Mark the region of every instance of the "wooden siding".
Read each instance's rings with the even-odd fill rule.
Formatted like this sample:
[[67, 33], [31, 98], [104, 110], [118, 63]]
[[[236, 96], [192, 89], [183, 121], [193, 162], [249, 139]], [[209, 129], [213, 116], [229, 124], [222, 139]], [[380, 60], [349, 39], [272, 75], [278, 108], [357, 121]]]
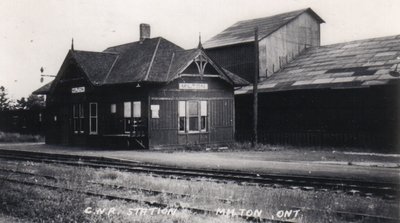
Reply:
[[174, 100], [151, 100], [151, 105], [159, 105], [160, 107], [159, 118], [151, 118], [150, 121], [149, 130], [150, 134], [149, 139], [151, 141], [151, 145], [178, 145], [178, 114], [177, 110], [178, 108], [178, 101]]
[[[234, 106], [233, 88], [223, 80], [215, 77], [182, 77], [150, 93], [150, 105], [160, 105], [159, 118], [150, 118], [149, 123], [149, 142], [150, 148], [156, 148], [164, 146], [179, 145], [207, 144], [232, 142], [234, 138], [233, 114]], [[203, 100], [207, 101], [208, 127], [206, 132], [192, 133], [179, 133], [178, 128], [178, 101], [190, 101], [193, 100], [199, 101]], [[208, 84], [208, 90], [183, 90], [179, 89], [179, 83], [203, 83]]]
[[[307, 47], [316, 46], [320, 46], [320, 25], [318, 21], [308, 13], [304, 13], [300, 16], [263, 39], [260, 39], [259, 44], [259, 74], [261, 79], [265, 78], [268, 69], [268, 76], [282, 68], [286, 64], [292, 60]], [[214, 48], [206, 49], [206, 52], [220, 65], [250, 82], [253, 82], [255, 65], [254, 60], [254, 43], [250, 42], [251, 43], [245, 43]]]
[[[400, 110], [397, 96], [399, 91], [394, 87], [385, 86], [362, 89], [316, 90], [303, 90], [283, 92], [265, 93], [259, 95], [259, 120], [258, 129], [259, 141], [263, 143], [275, 144], [309, 146], [365, 147], [374, 148], [379, 150], [392, 149], [399, 145], [398, 135], [400, 119], [398, 115]], [[251, 95], [236, 95], [236, 138], [240, 141], [250, 141], [252, 137], [251, 127], [252, 120]]]
[[210, 141], [215, 142], [225, 142], [233, 140], [234, 136], [234, 99], [228, 99], [226, 100], [214, 100], [210, 101], [209, 105], [210, 123]]
[[320, 25], [318, 21], [308, 13], [303, 13], [302, 15], [265, 38], [260, 40], [259, 45], [259, 63], [260, 65], [259, 70], [260, 78], [264, 78], [281, 69], [286, 64], [291, 61], [305, 49], [312, 46], [320, 46]]

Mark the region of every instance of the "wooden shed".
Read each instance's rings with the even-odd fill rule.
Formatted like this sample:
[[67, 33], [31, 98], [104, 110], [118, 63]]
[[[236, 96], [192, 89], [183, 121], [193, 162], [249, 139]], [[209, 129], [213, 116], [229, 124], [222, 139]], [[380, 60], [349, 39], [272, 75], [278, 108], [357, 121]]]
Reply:
[[204, 43], [204, 47], [209, 55], [222, 66], [247, 80], [252, 83], [255, 70], [254, 49], [254, 29], [258, 27], [259, 69], [259, 77], [261, 81], [279, 70], [299, 55], [304, 50], [309, 47], [320, 46], [320, 24], [325, 22], [312, 9], [308, 8], [266, 17], [240, 21], [227, 28]]
[[141, 37], [139, 41], [108, 48], [102, 52], [93, 52], [70, 50], [67, 55], [54, 81], [34, 93], [47, 93], [47, 122], [46, 143], [57, 144], [91, 146], [104, 146], [158, 149], [164, 147], [200, 144], [217, 144], [233, 142], [235, 132], [234, 107], [234, 87], [247, 85], [248, 82], [218, 65], [205, 53], [200, 42], [198, 48], [186, 50], [161, 37], [155, 38], [150, 38], [150, 27], [145, 24], [141, 24]]
[[[309, 48], [282, 69], [265, 80], [259, 83], [259, 122], [258, 129], [260, 141], [265, 143], [316, 146], [329, 146], [375, 148], [380, 151], [392, 149], [398, 153], [400, 125], [400, 35], [361, 40]], [[251, 140], [251, 119], [252, 87], [248, 86], [236, 91], [236, 106], [237, 139], [242, 140]]]

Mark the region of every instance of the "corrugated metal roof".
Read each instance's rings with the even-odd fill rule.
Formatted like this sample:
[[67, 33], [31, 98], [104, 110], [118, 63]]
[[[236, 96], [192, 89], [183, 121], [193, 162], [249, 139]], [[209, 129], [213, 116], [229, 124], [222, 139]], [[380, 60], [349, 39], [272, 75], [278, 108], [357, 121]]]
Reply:
[[[361, 40], [310, 48], [305, 51], [294, 60], [286, 65], [282, 70], [274, 74], [265, 80], [260, 82], [258, 87], [260, 92], [279, 91], [302, 89], [325, 88], [343, 88], [366, 87], [374, 85], [381, 85], [388, 84], [394, 81], [399, 81], [400, 78], [390, 75], [390, 72], [395, 70], [400, 61], [400, 35]], [[251, 93], [252, 87], [248, 86], [235, 92], [237, 94]], [[400, 72], [400, 65], [398, 70]]]
[[234, 24], [226, 29], [203, 44], [204, 48], [212, 48], [254, 41], [254, 28], [258, 26], [259, 32], [259, 39], [264, 38], [296, 18], [300, 15], [304, 13], [310, 13], [318, 22], [322, 23], [324, 22], [312, 9], [308, 8], [267, 17], [248, 20], [240, 21]]

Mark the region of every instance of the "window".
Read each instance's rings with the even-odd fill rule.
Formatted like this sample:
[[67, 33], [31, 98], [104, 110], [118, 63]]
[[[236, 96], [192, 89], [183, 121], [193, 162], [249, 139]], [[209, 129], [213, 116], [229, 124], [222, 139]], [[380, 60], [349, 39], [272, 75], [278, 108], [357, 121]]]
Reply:
[[207, 101], [201, 101], [200, 104], [200, 130], [202, 131], [206, 131], [207, 129]]
[[74, 133], [84, 133], [84, 108], [82, 104], [74, 104], [73, 107], [73, 129]]
[[178, 106], [179, 123], [178, 124], [179, 132], [183, 133], [188, 132], [188, 133], [205, 132], [207, 131], [207, 125], [208, 121], [207, 116], [207, 101], [179, 101]]
[[188, 101], [187, 104], [188, 109], [189, 127], [188, 129], [190, 133], [191, 132], [198, 131], [199, 129], [199, 105], [197, 101]]
[[131, 102], [124, 102], [124, 131], [125, 133], [129, 133], [131, 132], [136, 133], [138, 126], [142, 125], [141, 114], [141, 102], [139, 101], [134, 101], [133, 103]]
[[111, 113], [115, 114], [116, 112], [116, 104], [111, 104], [111, 108], [110, 106]]
[[179, 132], [185, 132], [186, 126], [186, 101], [179, 101], [178, 107], [179, 119]]
[[97, 103], [90, 103], [89, 106], [90, 111], [89, 112], [89, 117], [90, 123], [89, 121], [90, 129], [90, 134], [97, 134], [98, 132], [98, 112]]

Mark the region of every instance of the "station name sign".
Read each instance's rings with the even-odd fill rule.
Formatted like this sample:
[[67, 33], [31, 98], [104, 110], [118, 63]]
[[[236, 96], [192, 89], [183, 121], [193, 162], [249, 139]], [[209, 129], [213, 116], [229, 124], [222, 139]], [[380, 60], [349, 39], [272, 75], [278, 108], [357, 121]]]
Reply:
[[202, 83], [179, 83], [179, 89], [188, 90], [207, 90], [208, 88], [208, 84]]
[[74, 87], [71, 89], [71, 93], [73, 94], [80, 93], [84, 93], [85, 91], [85, 87]]

